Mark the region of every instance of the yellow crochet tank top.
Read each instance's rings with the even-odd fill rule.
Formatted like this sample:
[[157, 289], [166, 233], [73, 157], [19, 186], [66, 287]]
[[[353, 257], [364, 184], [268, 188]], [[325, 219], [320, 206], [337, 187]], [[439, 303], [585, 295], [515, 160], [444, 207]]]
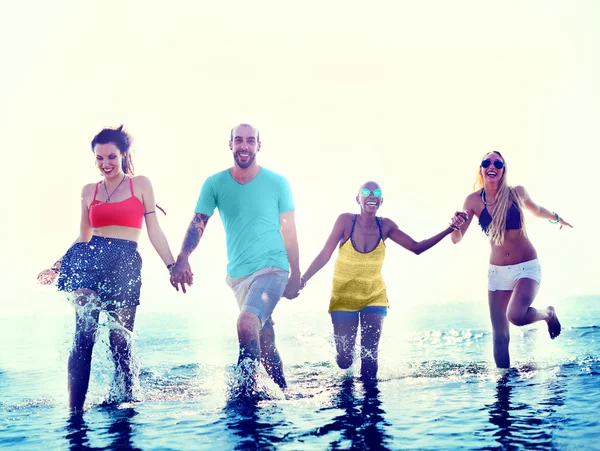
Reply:
[[328, 312], [337, 311], [357, 311], [369, 306], [376, 306], [389, 307], [385, 284], [382, 277], [381, 270], [385, 256], [385, 247], [382, 234], [380, 218], [376, 218], [380, 233], [380, 239], [376, 248], [369, 252], [365, 253], [356, 250], [353, 243], [353, 235], [356, 219], [355, 215], [350, 236], [340, 247], [335, 265], [332, 286], [332, 293]]

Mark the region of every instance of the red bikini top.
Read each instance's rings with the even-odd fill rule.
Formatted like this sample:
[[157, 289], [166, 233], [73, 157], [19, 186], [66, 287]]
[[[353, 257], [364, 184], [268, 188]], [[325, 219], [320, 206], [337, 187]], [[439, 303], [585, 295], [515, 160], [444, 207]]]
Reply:
[[120, 226], [141, 229], [144, 217], [144, 207], [142, 203], [134, 194], [132, 179], [130, 177], [129, 181], [131, 193], [131, 197], [119, 202], [103, 202], [96, 200], [97, 193], [100, 182], [96, 185], [93, 200], [90, 205], [89, 210], [89, 218], [91, 226], [94, 228], [109, 226]]

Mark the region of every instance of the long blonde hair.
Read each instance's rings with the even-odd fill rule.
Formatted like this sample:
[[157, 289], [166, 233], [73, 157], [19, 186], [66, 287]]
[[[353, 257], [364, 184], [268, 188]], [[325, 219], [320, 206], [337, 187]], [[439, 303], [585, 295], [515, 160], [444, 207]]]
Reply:
[[[514, 188], [508, 185], [507, 180], [507, 167], [504, 158], [501, 153], [497, 151], [492, 151], [504, 161], [504, 167], [502, 177], [498, 189], [492, 221], [487, 232], [493, 245], [502, 246], [504, 243], [504, 237], [506, 229], [506, 223], [508, 212], [513, 202], [521, 215], [521, 233], [525, 234], [525, 227], [523, 209], [523, 201]], [[473, 187], [477, 191], [481, 191], [484, 187], [484, 183], [481, 169], [481, 165], [478, 171], [478, 175]], [[490, 154], [488, 152], [483, 158]]]

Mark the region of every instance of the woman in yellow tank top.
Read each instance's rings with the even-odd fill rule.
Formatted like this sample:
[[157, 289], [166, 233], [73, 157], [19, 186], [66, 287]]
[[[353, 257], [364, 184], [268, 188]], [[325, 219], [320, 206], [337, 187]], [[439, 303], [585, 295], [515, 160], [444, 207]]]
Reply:
[[323, 248], [302, 277], [302, 288], [328, 262], [339, 243], [338, 257], [335, 264], [329, 312], [332, 318], [337, 354], [337, 363], [341, 369], [349, 368], [353, 362], [353, 355], [359, 324], [361, 329], [361, 378], [368, 381], [376, 379], [378, 367], [378, 347], [384, 318], [387, 314], [388, 302], [385, 285], [381, 272], [385, 254], [384, 241], [388, 238], [413, 253], [419, 254], [427, 250], [439, 242], [462, 224], [466, 218], [464, 213], [455, 213], [450, 225], [438, 234], [418, 243], [400, 230], [393, 220], [375, 216], [383, 201], [382, 190], [376, 182], [368, 182], [362, 185], [356, 198], [361, 210], [359, 215], [347, 213], [341, 214], [337, 219], [332, 231]]

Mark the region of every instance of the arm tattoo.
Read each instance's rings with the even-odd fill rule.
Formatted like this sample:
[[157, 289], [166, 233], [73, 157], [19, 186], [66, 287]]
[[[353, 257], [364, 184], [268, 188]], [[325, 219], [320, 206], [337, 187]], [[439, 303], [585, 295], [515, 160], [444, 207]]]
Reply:
[[184, 241], [182, 248], [182, 253], [190, 255], [197, 246], [203, 234], [205, 228], [209, 219], [209, 216], [202, 214], [196, 214], [192, 220], [189, 226], [185, 236]]

